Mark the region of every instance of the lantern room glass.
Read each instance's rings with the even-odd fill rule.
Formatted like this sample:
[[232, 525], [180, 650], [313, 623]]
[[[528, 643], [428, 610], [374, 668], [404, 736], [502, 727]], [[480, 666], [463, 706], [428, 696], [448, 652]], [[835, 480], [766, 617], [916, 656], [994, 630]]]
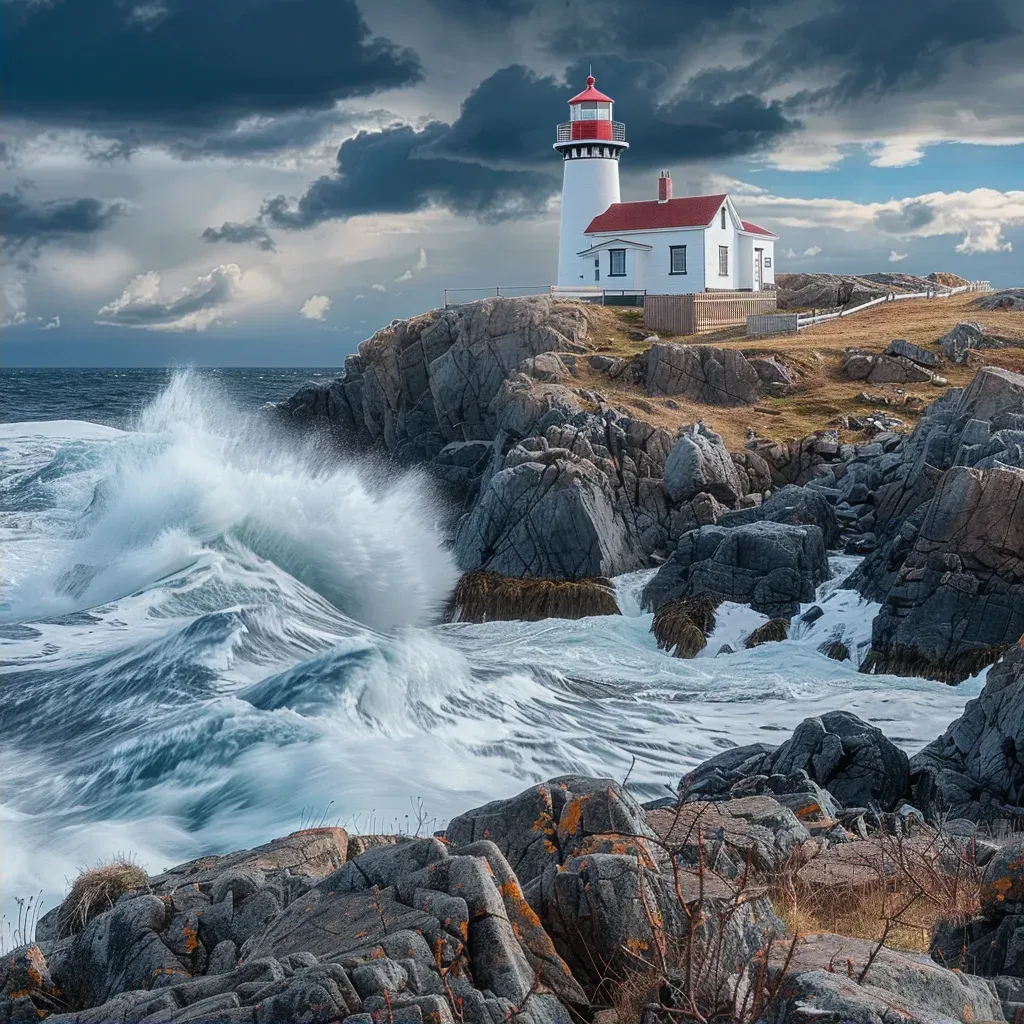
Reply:
[[611, 103], [605, 102], [588, 101], [573, 105], [570, 109], [571, 120], [611, 120]]

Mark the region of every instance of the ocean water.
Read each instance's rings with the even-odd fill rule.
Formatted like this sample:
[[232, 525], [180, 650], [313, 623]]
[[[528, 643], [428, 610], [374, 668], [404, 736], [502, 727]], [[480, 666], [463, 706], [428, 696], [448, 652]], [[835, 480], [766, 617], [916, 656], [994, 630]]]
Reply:
[[[312, 822], [337, 822], [355, 830], [438, 828], [454, 814], [560, 773], [584, 772], [624, 778], [642, 800], [667, 794], [682, 772], [730, 744], [781, 740], [805, 716], [844, 707], [877, 724], [911, 753], [939, 733], [980, 688], [980, 678], [953, 688], [927, 681], [863, 675], [818, 653], [820, 643], [840, 633], [854, 650], [866, 649], [875, 608], [841, 586], [856, 560], [838, 555], [818, 599], [826, 613], [811, 626], [796, 624], [790, 641], [743, 651], [741, 639], [764, 618], [741, 606], [724, 606], [707, 650], [695, 660], [675, 660], [658, 650], [637, 599], [649, 572], [616, 580], [622, 615], [540, 623], [438, 624], [438, 614], [458, 574], [440, 527], [446, 511], [420, 475], [395, 476], [370, 463], [344, 464], [314, 445], [278, 436], [258, 407], [295, 390], [310, 371], [222, 372], [93, 371], [19, 379], [17, 397], [4, 373], [0, 448], [0, 898], [9, 912], [15, 897], [40, 892], [51, 907], [80, 867], [126, 852], [152, 871], [197, 855], [258, 844]], [[738, 652], [715, 656], [726, 642]]]

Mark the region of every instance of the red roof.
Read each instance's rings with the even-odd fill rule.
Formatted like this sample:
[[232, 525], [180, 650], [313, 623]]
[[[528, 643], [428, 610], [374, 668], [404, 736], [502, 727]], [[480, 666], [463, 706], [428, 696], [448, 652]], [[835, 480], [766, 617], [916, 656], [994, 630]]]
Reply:
[[775, 233], [761, 227], [751, 222], [745, 220], [741, 222], [744, 230], [748, 232], [769, 237], [778, 237]]
[[588, 101], [613, 102], [610, 97], [602, 93], [594, 88], [595, 78], [591, 75], [586, 79], [587, 88], [569, 100], [569, 104], [572, 105]]
[[726, 198], [726, 194], [678, 198], [662, 202], [656, 200], [613, 204], [604, 212], [591, 221], [585, 233], [672, 228], [704, 227], [709, 225]]

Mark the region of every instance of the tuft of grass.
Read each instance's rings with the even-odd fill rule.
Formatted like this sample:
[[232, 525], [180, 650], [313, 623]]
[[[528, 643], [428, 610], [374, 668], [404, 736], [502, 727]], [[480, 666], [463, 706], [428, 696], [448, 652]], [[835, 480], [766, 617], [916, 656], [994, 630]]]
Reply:
[[465, 574], [458, 583], [446, 609], [445, 620], [478, 623], [509, 620], [536, 621], [548, 618], [578, 619], [589, 616], [620, 614], [610, 579], [600, 578], [571, 581], [507, 577], [497, 573], [475, 570]]
[[745, 648], [752, 649], [765, 643], [785, 641], [788, 637], [790, 623], [788, 619], [782, 618], [774, 618], [763, 624], [748, 635], [744, 643]]
[[135, 889], [148, 888], [148, 876], [140, 866], [125, 858], [119, 858], [82, 871], [73, 883], [70, 891], [60, 906], [56, 928], [57, 937], [62, 938], [78, 933], [95, 917], [114, 906], [120, 896]]
[[669, 601], [659, 607], [654, 614], [651, 630], [657, 639], [659, 648], [671, 652], [675, 657], [693, 658], [706, 647], [708, 634], [715, 628], [715, 613], [721, 600], [713, 595], [704, 594]]

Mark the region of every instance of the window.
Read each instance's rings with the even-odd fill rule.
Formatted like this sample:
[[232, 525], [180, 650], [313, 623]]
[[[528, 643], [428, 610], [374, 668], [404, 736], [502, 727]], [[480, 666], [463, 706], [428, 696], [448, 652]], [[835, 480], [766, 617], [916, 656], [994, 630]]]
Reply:
[[622, 249], [611, 249], [609, 252], [610, 261], [609, 268], [609, 276], [626, 276], [626, 250]]
[[772, 264], [772, 257], [768, 256], [764, 258], [764, 265], [766, 268], [770, 268]]
[[726, 229], [726, 208], [723, 206], [720, 213], [720, 221], [721, 229]]
[[600, 281], [600, 262], [599, 258], [594, 258], [594, 281]]
[[670, 274], [687, 274], [686, 255], [686, 245], [681, 246], [670, 246]]
[[729, 272], [729, 246], [719, 246], [719, 276], [728, 276]]

